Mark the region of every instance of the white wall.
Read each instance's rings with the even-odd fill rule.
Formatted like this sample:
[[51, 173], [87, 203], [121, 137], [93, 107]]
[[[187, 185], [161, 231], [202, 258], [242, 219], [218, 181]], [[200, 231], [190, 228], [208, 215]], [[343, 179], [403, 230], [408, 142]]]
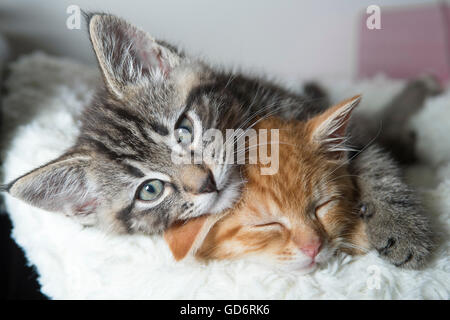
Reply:
[[94, 61], [84, 25], [81, 30], [67, 30], [65, 23], [67, 17], [66, 8], [71, 4], [79, 5], [83, 9], [109, 12], [122, 16], [157, 37], [165, 39], [181, 46], [191, 53], [200, 54], [212, 61], [227, 65], [235, 65], [277, 76], [288, 81], [321, 76], [353, 76], [356, 64], [357, 24], [367, 5], [376, 4], [383, 8], [392, 5], [412, 5], [438, 2], [433, 0], [392, 0], [348, 0], [344, 1], [328, 0], [315, 1], [275, 0], [159, 0], [147, 1], [127, 0], [117, 1], [95, 0], [43, 0], [39, 1], [3, 0], [0, 4], [0, 32], [4, 32], [12, 42], [18, 52], [27, 52], [37, 47], [54, 54], [72, 57], [82, 61], [90, 62]]

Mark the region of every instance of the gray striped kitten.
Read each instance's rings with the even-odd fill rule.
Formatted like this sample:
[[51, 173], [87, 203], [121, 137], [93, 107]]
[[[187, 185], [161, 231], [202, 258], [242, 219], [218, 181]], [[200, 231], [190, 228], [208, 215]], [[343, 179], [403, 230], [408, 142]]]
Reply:
[[[172, 46], [154, 39], [149, 35], [115, 16], [103, 14], [87, 15], [90, 38], [104, 79], [104, 87], [99, 90], [94, 100], [84, 111], [81, 132], [75, 145], [59, 158], [11, 182], [6, 189], [11, 195], [45, 210], [61, 212], [74, 217], [86, 225], [97, 226], [114, 232], [125, 233], [141, 232], [151, 234], [163, 231], [175, 220], [191, 218], [207, 213], [218, 213], [230, 207], [238, 197], [242, 183], [237, 165], [212, 163], [178, 164], [173, 161], [173, 153], [195, 157], [198, 151], [208, 143], [202, 140], [201, 133], [210, 128], [220, 129], [226, 137], [226, 129], [247, 128], [254, 124], [257, 116], [273, 114], [288, 118], [305, 119], [325, 108], [317, 100], [303, 98], [265, 80], [219, 71], [196, 59], [189, 58]], [[413, 267], [421, 266], [431, 250], [429, 227], [419, 204], [408, 187], [402, 182], [398, 171], [388, 156], [372, 147], [353, 158], [354, 171], [361, 177], [357, 181], [363, 202], [362, 217], [367, 220], [368, 233], [373, 245], [386, 259], [400, 266]], [[222, 148], [216, 157], [227, 157]], [[228, 143], [234, 144], [235, 137], [229, 137]]]

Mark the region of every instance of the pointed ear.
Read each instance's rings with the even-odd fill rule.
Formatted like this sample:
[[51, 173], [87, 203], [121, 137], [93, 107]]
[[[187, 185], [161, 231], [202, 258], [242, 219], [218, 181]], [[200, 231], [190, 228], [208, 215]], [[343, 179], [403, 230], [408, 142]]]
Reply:
[[196, 250], [200, 248], [207, 234], [214, 224], [220, 219], [221, 215], [204, 215], [184, 221], [178, 221], [172, 224], [164, 233], [164, 238], [170, 249], [176, 261], [182, 260], [189, 255], [195, 254]]
[[348, 150], [345, 145], [346, 139], [346, 133], [351, 114], [354, 109], [359, 103], [361, 99], [361, 95], [357, 95], [338, 104], [328, 109], [324, 112], [314, 117], [308, 121], [308, 127], [311, 134], [310, 136], [312, 140], [327, 151], [339, 156], [344, 152]]
[[48, 211], [62, 212], [68, 215], [86, 216], [94, 212], [97, 207], [99, 202], [95, 195], [93, 184], [88, 177], [88, 168], [90, 164], [90, 157], [86, 155], [76, 154], [69, 154], [61, 157], [16, 179], [7, 186], [6, 191], [14, 197], [18, 198], [32, 205]]
[[101, 14], [87, 15], [90, 38], [108, 90], [119, 98], [123, 95], [124, 86], [140, 83], [145, 77], [152, 78], [162, 78], [168, 74], [172, 68], [179, 63], [180, 57], [175, 50], [158, 42], [145, 32], [131, 25], [124, 20], [112, 15]]

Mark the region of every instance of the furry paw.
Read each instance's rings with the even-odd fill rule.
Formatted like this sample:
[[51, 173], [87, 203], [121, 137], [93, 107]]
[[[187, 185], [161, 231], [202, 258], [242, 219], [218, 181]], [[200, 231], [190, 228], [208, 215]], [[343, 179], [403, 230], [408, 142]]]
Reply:
[[425, 265], [434, 247], [434, 239], [430, 224], [417, 194], [403, 182], [400, 168], [388, 155], [375, 146], [370, 146], [358, 155], [351, 164], [351, 172], [357, 176], [355, 180], [359, 193], [360, 205], [360, 214], [365, 226], [366, 235], [370, 245], [379, 252], [380, 256], [396, 266], [414, 269], [420, 268]]
[[421, 268], [427, 261], [432, 249], [433, 245], [431, 234], [427, 221], [420, 212], [414, 211], [415, 207], [409, 207], [410, 212], [404, 212], [400, 215], [396, 212], [390, 211], [394, 208], [383, 208], [383, 211], [376, 210], [374, 205], [363, 204], [360, 208], [360, 213], [361, 217], [365, 222], [368, 239], [372, 247], [376, 249], [381, 257], [398, 267], [413, 269]]

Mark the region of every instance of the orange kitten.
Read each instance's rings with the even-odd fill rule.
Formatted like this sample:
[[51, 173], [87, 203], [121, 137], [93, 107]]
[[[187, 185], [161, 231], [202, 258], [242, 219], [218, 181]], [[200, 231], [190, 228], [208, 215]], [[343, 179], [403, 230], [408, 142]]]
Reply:
[[276, 118], [268, 118], [258, 123], [255, 129], [279, 129], [279, 171], [273, 175], [261, 175], [260, 170], [263, 164], [245, 165], [242, 170], [247, 182], [240, 199], [234, 208], [220, 215], [203, 216], [174, 224], [164, 235], [177, 261], [191, 254], [200, 260], [221, 259], [256, 258], [269, 263], [289, 269], [312, 270], [316, 264], [327, 261], [338, 249], [351, 254], [357, 254], [369, 247], [362, 222], [355, 207], [357, 197], [351, 176], [347, 170], [344, 142], [346, 129], [351, 112], [361, 99], [357, 96], [333, 107], [305, 122], [293, 121], [286, 121]]

